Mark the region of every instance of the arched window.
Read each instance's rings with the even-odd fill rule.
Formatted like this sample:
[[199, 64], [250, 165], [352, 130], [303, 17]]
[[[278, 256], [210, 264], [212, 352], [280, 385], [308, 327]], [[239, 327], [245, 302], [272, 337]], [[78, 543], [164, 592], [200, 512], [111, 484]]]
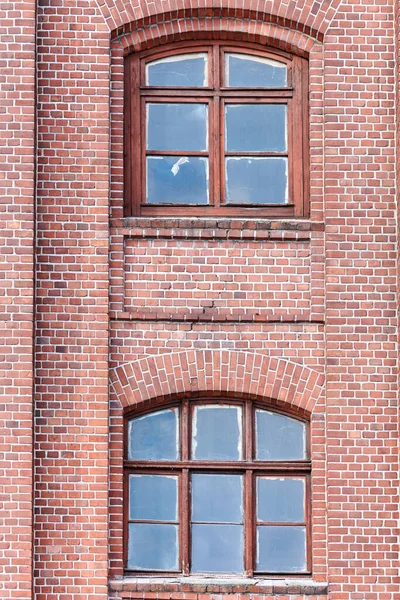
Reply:
[[309, 459], [307, 422], [266, 408], [250, 401], [201, 399], [168, 406], [127, 418], [125, 432], [125, 567], [127, 572], [177, 574], [239, 574], [247, 576], [273, 574], [304, 574], [311, 572], [310, 541], [310, 506], [309, 493], [311, 464]]
[[126, 146], [125, 179], [126, 215], [165, 216], [197, 216], [294, 217], [307, 215], [308, 195], [308, 67], [306, 59], [262, 46], [236, 43], [232, 45], [216, 41], [203, 43], [179, 44], [128, 56], [126, 63], [125, 92], [125, 142]]

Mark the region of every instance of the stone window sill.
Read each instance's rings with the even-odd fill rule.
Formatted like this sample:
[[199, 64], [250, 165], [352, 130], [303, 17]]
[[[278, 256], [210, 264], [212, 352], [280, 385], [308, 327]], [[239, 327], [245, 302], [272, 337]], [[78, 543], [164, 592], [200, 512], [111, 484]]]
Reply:
[[227, 578], [205, 577], [178, 577], [125, 577], [121, 579], [111, 580], [109, 584], [112, 590], [122, 592], [180, 592], [238, 594], [298, 594], [315, 596], [328, 594], [328, 585], [323, 582], [316, 582], [310, 578], [276, 578], [272, 579], [250, 578]]
[[323, 222], [306, 219], [297, 220], [267, 219], [230, 219], [196, 218], [157, 218], [129, 217], [121, 219], [112, 219], [110, 224], [112, 231], [135, 237], [166, 237], [170, 238], [189, 237], [211, 237], [215, 239], [234, 238], [248, 238], [265, 239], [277, 237], [284, 235], [285, 238], [300, 239], [306, 239], [310, 237], [311, 232], [323, 232], [325, 227]]

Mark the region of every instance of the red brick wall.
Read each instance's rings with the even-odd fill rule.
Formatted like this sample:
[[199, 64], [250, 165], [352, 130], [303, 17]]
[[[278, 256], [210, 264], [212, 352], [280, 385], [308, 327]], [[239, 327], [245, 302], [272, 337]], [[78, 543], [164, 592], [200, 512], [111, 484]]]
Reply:
[[327, 420], [329, 563], [330, 595], [333, 600], [345, 597], [394, 598], [398, 593], [397, 567], [398, 563], [398, 543], [395, 520], [398, 516], [398, 417], [396, 267], [397, 233], [395, 191], [395, 87], [394, 7], [391, 2], [382, 2], [380, 6], [351, 1], [340, 6], [325, 39], [325, 120], [326, 286]]
[[[35, 599], [40, 600], [90, 600], [127, 598], [200, 600], [256, 598], [355, 600], [394, 600], [398, 591], [396, 529], [398, 513], [397, 322], [397, 233], [395, 184], [395, 56], [394, 5], [389, 1], [310, 2], [271, 0], [261, 6], [251, 0], [201, 3], [185, 0], [172, 5], [159, 2], [40, 1], [38, 19], [36, 315], [35, 474]], [[313, 581], [225, 589], [218, 585], [183, 588], [176, 584], [161, 589], [122, 580], [122, 431], [124, 407], [142, 403], [156, 404], [162, 396], [204, 393], [250, 395], [303, 412], [311, 421], [313, 469]], [[310, 57], [310, 218], [300, 221], [123, 219], [123, 57], [127, 52], [164, 42], [204, 36], [269, 44]], [[11, 500], [4, 513], [5, 547], [0, 544], [0, 566], [6, 565], [5, 599], [31, 597], [29, 567], [31, 543], [32, 354], [33, 132], [33, 8], [29, 3], [13, 5], [5, 22], [9, 61], [0, 78], [8, 115], [0, 142], [6, 153], [5, 194], [7, 201], [6, 242], [11, 251], [2, 255], [7, 295], [3, 337], [7, 344], [5, 398], [17, 397], [6, 411], [4, 472]], [[112, 381], [110, 399], [107, 384], [109, 373]]]
[[[112, 576], [121, 575], [121, 485], [122, 431], [121, 394], [143, 402], [174, 389], [175, 381], [182, 381], [180, 352], [245, 351], [250, 358], [256, 353], [321, 370], [327, 377], [326, 397], [322, 392], [310, 419], [316, 433], [313, 478], [313, 533], [314, 581], [328, 581], [330, 598], [394, 598], [397, 584], [395, 569], [397, 555], [396, 536], [398, 465], [396, 338], [396, 257], [394, 49], [393, 6], [364, 4], [339, 9], [331, 21], [316, 10], [322, 26], [315, 35], [319, 42], [307, 46], [310, 58], [311, 164], [311, 222], [321, 226], [322, 236], [310, 227], [309, 278], [309, 311], [283, 303], [279, 323], [273, 323], [272, 298], [264, 297], [263, 310], [256, 312], [251, 293], [241, 298], [231, 295], [224, 306], [213, 297], [210, 307], [203, 292], [201, 308], [182, 277], [168, 265], [184, 260], [192, 270], [200, 238], [218, 239], [213, 248], [222, 248], [233, 272], [237, 264], [235, 223], [217, 222], [209, 229], [202, 223], [157, 222], [136, 219], [112, 221], [111, 288], [111, 365], [122, 365], [114, 384], [116, 396], [112, 396], [111, 459], [112, 474], [111, 555]], [[190, 20], [155, 24], [145, 17], [142, 24], [151, 26], [137, 32], [131, 27], [114, 45], [112, 71], [116, 81], [121, 82], [123, 53], [158, 35], [170, 40], [190, 36]], [[121, 176], [122, 90], [117, 84], [112, 95], [114, 173]], [[271, 238], [252, 224], [239, 223], [240, 235], [266, 250]], [[195, 32], [226, 29], [235, 37], [233, 22], [204, 19]], [[288, 257], [292, 248], [304, 249], [303, 231], [294, 242], [286, 240], [285, 224], [273, 224], [285, 240], [280, 248]], [[279, 27], [264, 24], [250, 40], [272, 37], [282, 46]], [[121, 217], [122, 177], [112, 189], [113, 215]], [[144, 588], [120, 584], [120, 597], [144, 597]], [[198, 393], [196, 370], [179, 389]], [[214, 376], [198, 389], [221, 389], [220, 379]], [[297, 257], [292, 254], [284, 272], [296, 276]], [[155, 355], [165, 356], [165, 361], [151, 367]], [[161, 369], [163, 381], [153, 382], [152, 375]], [[277, 390], [264, 388], [264, 396], [276, 397]], [[156, 280], [163, 283], [161, 292], [150, 285]], [[255, 249], [252, 264], [255, 268], [259, 254]], [[243, 378], [240, 389], [248, 389]], [[245, 26], [240, 39], [246, 39]]]
[[108, 155], [109, 133], [108, 108], [109, 81], [108, 32], [94, 2], [41, 2], [38, 17], [38, 190], [37, 225], [37, 291], [35, 471], [35, 600], [84, 600], [104, 598], [107, 593], [108, 447], [107, 374], [108, 316]]
[[27, 0], [23, 2], [0, 2], [0, 263], [0, 520], [0, 598], [21, 600], [31, 598], [32, 576], [32, 403], [33, 377], [32, 367], [33, 313], [34, 166], [35, 2]]

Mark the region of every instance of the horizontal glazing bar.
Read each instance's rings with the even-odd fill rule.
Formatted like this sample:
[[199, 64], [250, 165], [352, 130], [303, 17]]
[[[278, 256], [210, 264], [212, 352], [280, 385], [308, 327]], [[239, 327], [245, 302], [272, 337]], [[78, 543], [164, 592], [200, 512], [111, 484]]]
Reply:
[[268, 151], [225, 151], [224, 154], [226, 156], [237, 156], [242, 157], [251, 156], [249, 157], [256, 156], [269, 156], [276, 157], [274, 156], [283, 157], [288, 157], [288, 152]]
[[192, 520], [190, 524], [196, 524], [207, 525], [205, 524], [212, 525], [242, 525], [245, 523], [242, 521], [197, 521]]
[[272, 89], [263, 89], [235, 88], [235, 90], [224, 88], [220, 90], [215, 90], [211, 88], [202, 89], [196, 88], [149, 88], [141, 87], [140, 92], [142, 98], [146, 96], [151, 97], [166, 96], [185, 99], [189, 97], [192, 98], [210, 98], [214, 97], [235, 98], [286, 98], [291, 98], [293, 94], [292, 90], [287, 88], [280, 90], [276, 88]]
[[196, 151], [176, 150], [146, 150], [146, 156], [183, 156], [181, 155], [190, 156], [200, 156], [209, 157], [209, 153], [206, 151]]
[[275, 525], [284, 526], [304, 526], [307, 524], [304, 522], [293, 522], [273, 521], [269, 522], [263, 521], [256, 521], [256, 524], [260, 526], [271, 526]]
[[179, 470], [184, 468], [188, 468], [192, 470], [230, 470], [240, 471], [249, 469], [257, 471], [277, 471], [283, 472], [289, 470], [293, 475], [297, 471], [301, 472], [310, 471], [311, 466], [311, 462], [307, 460], [299, 462], [295, 461], [291, 462], [281, 461], [267, 462], [269, 461], [257, 461], [257, 463], [250, 463], [242, 461], [226, 461], [222, 462], [206, 461], [163, 461], [159, 467], [155, 466], [152, 461], [137, 461], [125, 460], [123, 465], [133, 469], [147, 467], [159, 470], [174, 468]]
[[128, 519], [128, 522], [133, 523], [145, 523], [164, 524], [175, 524], [173, 525], [179, 524], [179, 520], [174, 521], [162, 520], [155, 520], [137, 519]]

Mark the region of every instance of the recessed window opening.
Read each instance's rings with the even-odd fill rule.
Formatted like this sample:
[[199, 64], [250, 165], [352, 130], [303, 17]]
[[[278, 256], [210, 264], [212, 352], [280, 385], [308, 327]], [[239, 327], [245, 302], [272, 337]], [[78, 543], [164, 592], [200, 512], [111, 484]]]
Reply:
[[220, 42], [205, 42], [175, 46], [129, 55], [126, 65], [126, 115], [125, 138], [126, 147], [125, 180], [126, 215], [206, 216], [220, 215], [243, 216], [304, 216], [307, 211], [308, 110], [307, 103], [308, 86], [307, 61], [300, 57], [254, 45], [238, 44], [234, 47]]
[[125, 571], [140, 574], [225, 575], [230, 576], [302, 575], [311, 573], [309, 492], [311, 466], [308, 449], [308, 422], [271, 410], [255, 403], [213, 399], [184, 402], [128, 418], [126, 423], [125, 488]]

